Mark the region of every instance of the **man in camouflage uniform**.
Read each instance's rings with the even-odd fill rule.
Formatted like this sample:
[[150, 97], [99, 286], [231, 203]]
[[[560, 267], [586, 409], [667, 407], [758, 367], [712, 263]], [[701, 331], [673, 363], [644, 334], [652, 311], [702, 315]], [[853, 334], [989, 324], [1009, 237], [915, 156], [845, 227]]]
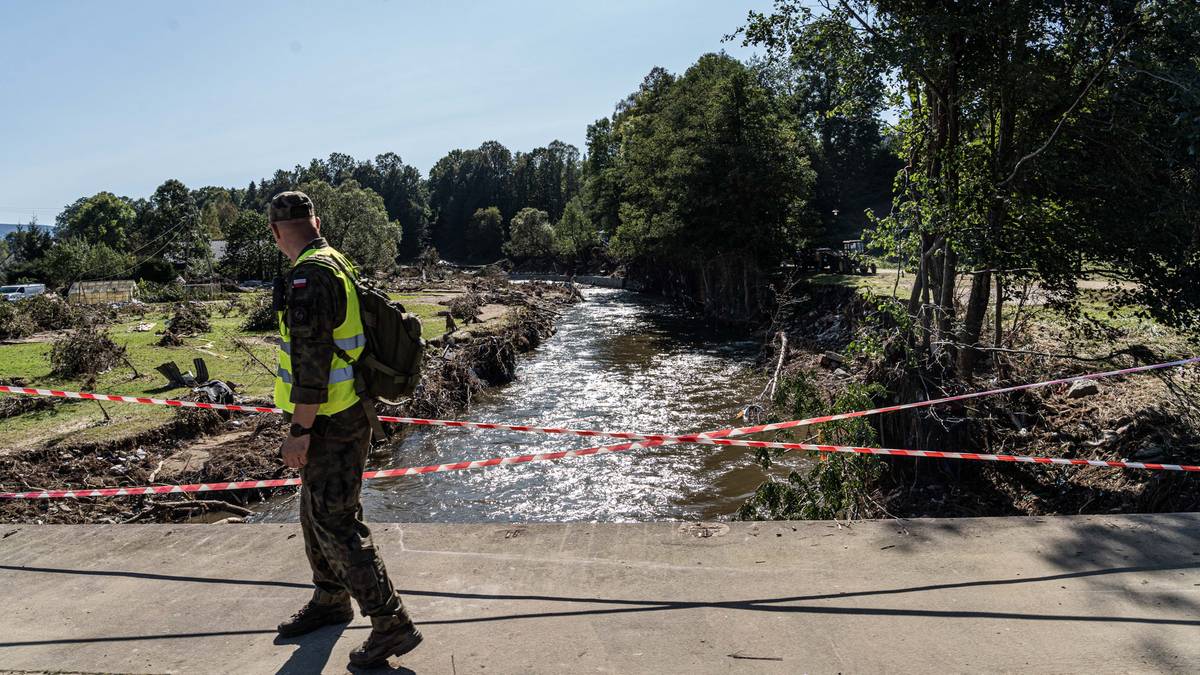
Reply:
[[[371, 618], [373, 630], [364, 644], [350, 655], [351, 663], [358, 666], [382, 665], [389, 656], [408, 653], [423, 639], [409, 617], [363, 522], [360, 492], [372, 431], [364, 406], [351, 382], [344, 381], [353, 359], [343, 348], [360, 351], [364, 343], [356, 298], [346, 297], [353, 292], [350, 264], [320, 236], [320, 224], [309, 196], [292, 190], [275, 195], [268, 206], [268, 218], [277, 246], [293, 262], [288, 274], [276, 281], [275, 302], [282, 338], [279, 374], [276, 383], [276, 405], [290, 413], [291, 428], [280, 450], [285, 464], [302, 472], [300, 514], [305, 546], [316, 588], [312, 599], [295, 615], [277, 627], [281, 636], [297, 636], [327, 625], [351, 622], [353, 615], [350, 598], [357, 600], [362, 614]], [[357, 325], [358, 341], [345, 337], [348, 326]]]

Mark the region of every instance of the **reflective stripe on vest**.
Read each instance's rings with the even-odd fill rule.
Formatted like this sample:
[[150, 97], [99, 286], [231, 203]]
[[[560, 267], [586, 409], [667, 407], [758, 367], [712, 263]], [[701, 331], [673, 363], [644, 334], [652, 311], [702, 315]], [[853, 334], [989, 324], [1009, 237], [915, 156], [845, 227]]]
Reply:
[[[328, 379], [328, 384], [332, 385], [342, 382], [353, 380], [354, 376], [353, 366], [347, 366], [335, 370], [331, 370]], [[292, 384], [290, 373], [280, 368], [277, 372], [277, 376], [284, 384]]]
[[[335, 327], [333, 333], [334, 343], [338, 349], [332, 356], [326, 401], [319, 406], [318, 414], [333, 415], [358, 403], [359, 399], [355, 385], [353, 364], [362, 354], [366, 345], [366, 338], [359, 308], [357, 292], [354, 285], [355, 266], [332, 247], [308, 249], [299, 257], [293, 267], [306, 262], [319, 264], [342, 282], [346, 296], [346, 314], [341, 324]], [[294, 379], [291, 364], [291, 341], [283, 312], [278, 312], [277, 317], [281, 339], [278, 351], [278, 365], [274, 391], [275, 406], [292, 413], [295, 407], [291, 400], [291, 391]]]
[[[347, 338], [334, 338], [334, 344], [339, 348], [348, 352], [352, 350], [364, 347], [366, 344], [366, 338], [364, 334], [360, 334]], [[279, 347], [286, 354], [290, 356], [291, 352], [290, 342], [282, 342]]]

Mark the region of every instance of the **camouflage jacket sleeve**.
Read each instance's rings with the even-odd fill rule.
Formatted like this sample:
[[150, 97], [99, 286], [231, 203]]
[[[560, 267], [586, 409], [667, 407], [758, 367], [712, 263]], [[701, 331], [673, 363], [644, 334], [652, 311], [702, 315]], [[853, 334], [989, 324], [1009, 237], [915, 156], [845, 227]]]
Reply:
[[333, 356], [333, 329], [345, 319], [346, 303], [344, 287], [335, 275], [326, 268], [316, 264], [302, 264], [293, 269], [286, 280], [288, 298], [286, 319], [291, 341], [291, 358], [293, 382], [291, 392], [291, 402], [297, 404], [319, 404], [327, 401], [328, 380]]

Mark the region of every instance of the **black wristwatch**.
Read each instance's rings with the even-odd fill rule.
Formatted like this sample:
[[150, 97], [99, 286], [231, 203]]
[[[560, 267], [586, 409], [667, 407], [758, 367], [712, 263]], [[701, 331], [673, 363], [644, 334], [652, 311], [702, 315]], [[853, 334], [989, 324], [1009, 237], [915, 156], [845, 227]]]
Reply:
[[289, 436], [295, 438], [306, 436], [310, 434], [312, 430], [311, 428], [304, 427], [297, 423], [291, 423], [289, 430]]

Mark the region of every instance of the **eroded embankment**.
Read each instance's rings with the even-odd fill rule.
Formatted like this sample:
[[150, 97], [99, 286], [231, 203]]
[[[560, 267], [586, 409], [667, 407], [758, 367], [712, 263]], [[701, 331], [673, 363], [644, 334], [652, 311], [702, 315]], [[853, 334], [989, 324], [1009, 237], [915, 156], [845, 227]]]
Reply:
[[[994, 351], [972, 380], [965, 382], [932, 367], [910, 348], [891, 300], [841, 286], [801, 287], [775, 324], [788, 334], [793, 351], [787, 360], [773, 418], [784, 419], [920, 400], [1177, 359], [1193, 355], [1185, 339], [1166, 339], [1162, 326], [1137, 324], [1108, 326], [1102, 336], [1082, 336], [1064, 328], [1049, 312], [1042, 313], [999, 351]], [[1195, 366], [1096, 381], [1094, 387], [1055, 386], [866, 418], [858, 423], [801, 428], [788, 440], [898, 448], [1188, 464], [1200, 464], [1200, 376]], [[1185, 473], [950, 460], [838, 455], [818, 463], [809, 475], [795, 475], [760, 492], [758, 501], [742, 511], [744, 517], [787, 517], [982, 516], [1193, 511], [1200, 508], [1200, 479]]]
[[[135, 434], [95, 441], [45, 445], [0, 456], [0, 491], [108, 487], [269, 479], [298, 475], [283, 465], [277, 453], [284, 432], [281, 416], [176, 409], [168, 422]], [[552, 333], [558, 306], [574, 301], [575, 295], [559, 285], [507, 283], [474, 284], [461, 295], [475, 295], [466, 316], [479, 316], [430, 342], [422, 384], [412, 399], [399, 406], [380, 406], [388, 415], [439, 417], [467, 408], [478, 391], [510, 382], [514, 375], [517, 354], [531, 350]], [[240, 505], [266, 497], [268, 489], [179, 495], [61, 500], [24, 500], [0, 502], [0, 522], [88, 523], [169, 522], [200, 517], [211, 520], [248, 514]], [[59, 405], [96, 405], [92, 403], [40, 399], [0, 398], [0, 416], [13, 417]], [[502, 307], [504, 311], [478, 312], [482, 307]], [[251, 404], [270, 405], [265, 401], [247, 401]]]

